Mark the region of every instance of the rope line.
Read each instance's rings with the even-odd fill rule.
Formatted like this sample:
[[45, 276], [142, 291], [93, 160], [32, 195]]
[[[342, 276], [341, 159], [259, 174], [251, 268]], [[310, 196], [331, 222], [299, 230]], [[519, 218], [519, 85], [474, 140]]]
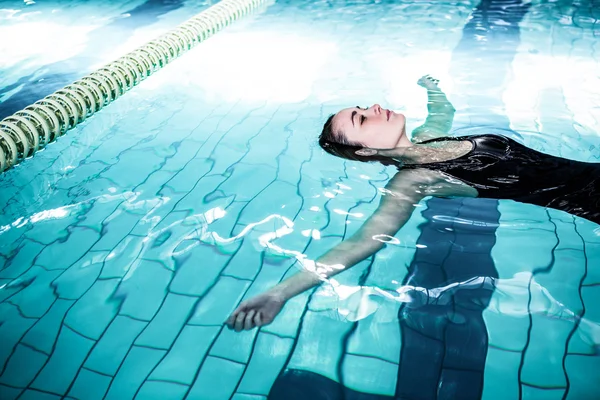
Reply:
[[0, 172], [5, 171], [31, 156], [122, 95], [158, 70], [230, 24], [267, 2], [267, 0], [222, 0], [174, 29], [84, 77], [51, 94], [20, 111], [0, 121]]

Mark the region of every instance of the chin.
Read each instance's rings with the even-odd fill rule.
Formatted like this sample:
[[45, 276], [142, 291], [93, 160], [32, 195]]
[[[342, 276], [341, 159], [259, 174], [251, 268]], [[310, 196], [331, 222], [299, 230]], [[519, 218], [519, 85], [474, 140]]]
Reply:
[[403, 124], [405, 123], [406, 119], [404, 114], [400, 113], [395, 113], [395, 115], [396, 119], [401, 120]]

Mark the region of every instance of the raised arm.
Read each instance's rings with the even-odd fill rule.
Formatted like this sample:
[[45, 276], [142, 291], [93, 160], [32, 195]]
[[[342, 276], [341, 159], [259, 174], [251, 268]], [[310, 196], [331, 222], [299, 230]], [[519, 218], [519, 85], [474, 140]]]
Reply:
[[447, 136], [452, 126], [455, 110], [445, 95], [438, 86], [438, 80], [426, 75], [419, 80], [417, 84], [427, 89], [428, 101], [427, 107], [428, 109], [428, 115], [424, 124], [416, 128], [412, 133], [413, 142], [418, 143], [430, 139]]
[[318, 273], [306, 270], [301, 271], [277, 285], [268, 291], [248, 300], [243, 302], [232, 314], [226, 322], [229, 327], [238, 331], [268, 324], [272, 322], [287, 300], [301, 293], [318, 285], [324, 280], [353, 266], [377, 252], [385, 245], [382, 241], [377, 239], [377, 235], [383, 235], [394, 236], [410, 217], [417, 203], [427, 194], [420, 189], [424, 176], [416, 170], [399, 171], [388, 184], [377, 209], [353, 236], [337, 245], [316, 260]]

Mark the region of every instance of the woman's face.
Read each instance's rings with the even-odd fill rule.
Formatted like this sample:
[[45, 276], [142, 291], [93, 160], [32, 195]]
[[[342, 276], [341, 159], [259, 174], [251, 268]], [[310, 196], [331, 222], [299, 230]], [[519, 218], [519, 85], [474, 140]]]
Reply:
[[334, 131], [341, 132], [350, 143], [360, 143], [364, 147], [376, 149], [389, 149], [398, 147], [401, 139], [405, 134], [405, 115], [381, 108], [378, 104], [375, 104], [368, 108], [355, 107], [342, 110], [335, 115], [332, 122]]

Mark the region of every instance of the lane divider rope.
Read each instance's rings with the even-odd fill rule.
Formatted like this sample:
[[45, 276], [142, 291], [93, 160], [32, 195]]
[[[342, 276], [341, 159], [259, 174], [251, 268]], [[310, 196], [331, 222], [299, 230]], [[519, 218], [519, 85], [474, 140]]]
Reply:
[[273, 0], [222, 0], [170, 31], [90, 74], [30, 105], [10, 116], [0, 121], [0, 173], [14, 166], [43, 148], [150, 76], [155, 72], [233, 22], [248, 14], [261, 6], [270, 4]]

